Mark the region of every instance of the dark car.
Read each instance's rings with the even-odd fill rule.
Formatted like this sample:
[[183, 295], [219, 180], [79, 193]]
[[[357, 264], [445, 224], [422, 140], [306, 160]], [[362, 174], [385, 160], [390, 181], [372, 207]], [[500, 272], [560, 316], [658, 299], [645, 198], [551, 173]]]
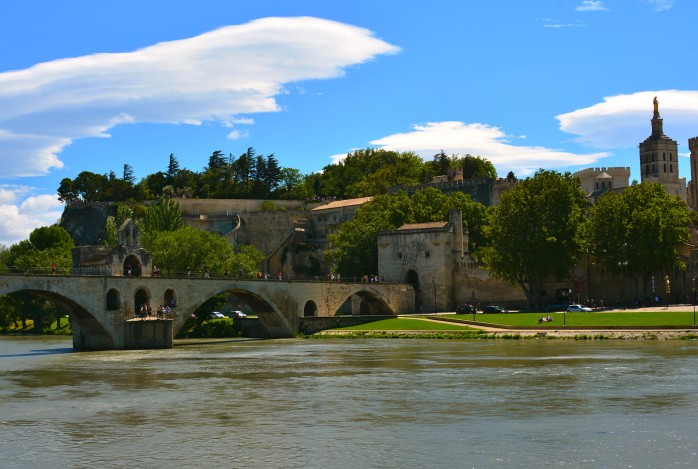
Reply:
[[489, 306], [485, 306], [483, 312], [487, 314], [487, 313], [491, 314], [496, 313], [507, 313], [508, 311], [504, 308], [499, 306], [491, 305]]
[[461, 305], [456, 308], [456, 313], [459, 314], [474, 314], [477, 312], [475, 307], [471, 305]]

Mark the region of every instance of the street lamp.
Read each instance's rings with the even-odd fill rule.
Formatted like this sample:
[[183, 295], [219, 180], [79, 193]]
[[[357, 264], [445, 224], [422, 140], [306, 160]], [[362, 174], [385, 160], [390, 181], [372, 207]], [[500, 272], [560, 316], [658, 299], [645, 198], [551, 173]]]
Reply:
[[476, 294], [474, 290], [472, 292], [472, 298], [473, 316], [473, 321], [475, 321], [475, 315], [477, 310], [476, 303]]
[[694, 276], [692, 279], [692, 293], [693, 313], [693, 326], [697, 325], [696, 324], [696, 308], [695, 287], [695, 283], [696, 279]]

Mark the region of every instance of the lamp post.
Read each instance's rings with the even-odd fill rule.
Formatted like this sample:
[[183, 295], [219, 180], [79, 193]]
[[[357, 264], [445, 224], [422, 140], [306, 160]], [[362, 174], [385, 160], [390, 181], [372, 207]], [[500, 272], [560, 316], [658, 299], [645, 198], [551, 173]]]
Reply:
[[697, 325], [696, 324], [696, 308], [695, 287], [695, 283], [696, 279], [694, 276], [692, 279], [692, 293], [693, 313], [693, 326]]
[[475, 321], [475, 316], [477, 308], [476, 307], [476, 294], [474, 290], [472, 292], [472, 298], [473, 316], [473, 321]]
[[666, 309], [668, 309], [669, 305], [669, 299], [671, 291], [670, 286], [670, 280], [668, 275], [665, 275], [665, 283], [666, 303]]

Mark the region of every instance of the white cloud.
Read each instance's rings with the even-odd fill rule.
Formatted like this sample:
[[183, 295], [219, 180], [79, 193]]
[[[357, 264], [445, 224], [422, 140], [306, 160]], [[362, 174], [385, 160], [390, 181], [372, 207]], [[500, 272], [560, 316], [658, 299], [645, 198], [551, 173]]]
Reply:
[[249, 135], [249, 131], [245, 130], [237, 130], [237, 129], [228, 133], [227, 136], [228, 139], [235, 140], [243, 138], [247, 138]]
[[41, 226], [49, 226], [58, 222], [63, 210], [62, 204], [58, 201], [56, 196], [45, 195], [31, 196], [19, 205], [13, 204], [17, 197], [23, 190], [12, 191], [0, 187], [0, 243], [9, 246], [27, 238], [34, 229]]
[[500, 174], [512, 170], [518, 175], [527, 175], [542, 167], [551, 169], [577, 165], [590, 165], [610, 154], [604, 153], [579, 154], [536, 146], [523, 146], [512, 144], [509, 137], [500, 128], [477, 123], [468, 124], [456, 121], [434, 122], [414, 126], [411, 132], [391, 135], [369, 142], [386, 150], [401, 151], [413, 151], [428, 160], [443, 149], [448, 154], [458, 153], [462, 155], [469, 154], [487, 158], [494, 164]]
[[97, 54], [42, 63], [23, 70], [0, 73], [0, 164], [3, 168], [2, 177], [38, 175], [63, 166], [57, 155], [75, 139], [90, 137], [107, 137], [109, 128], [122, 123], [182, 123], [196, 125], [208, 121], [230, 126], [237, 123], [248, 124], [253, 122], [240, 114], [279, 111], [275, 96], [284, 92], [284, 85], [302, 80], [331, 78], [343, 75], [345, 67], [368, 61], [379, 55], [398, 52], [398, 48], [377, 38], [368, 30], [333, 21], [307, 17], [293, 18], [266, 18], [235, 26], [229, 26], [188, 39], [161, 43], [132, 52]]
[[563, 28], [581, 28], [586, 27], [586, 25], [577, 21], [573, 23], [562, 23], [558, 21], [551, 19], [544, 19], [543, 27], [548, 28], [556, 29]]
[[653, 6], [654, 10], [657, 12], [665, 11], [673, 8], [675, 4], [675, 0], [646, 0], [649, 4]]
[[596, 0], [583, 0], [580, 5], [575, 8], [578, 11], [607, 11], [608, 9], [604, 6], [602, 1]]
[[605, 97], [602, 102], [589, 107], [556, 116], [560, 124], [560, 129], [577, 136], [574, 140], [585, 145], [606, 150], [635, 147], [652, 133], [650, 121], [653, 115], [653, 97], [658, 97], [660, 114], [663, 119], [663, 128], [666, 135], [675, 140], [681, 145], [686, 145], [688, 138], [698, 135], [698, 91], [666, 90], [648, 91]]

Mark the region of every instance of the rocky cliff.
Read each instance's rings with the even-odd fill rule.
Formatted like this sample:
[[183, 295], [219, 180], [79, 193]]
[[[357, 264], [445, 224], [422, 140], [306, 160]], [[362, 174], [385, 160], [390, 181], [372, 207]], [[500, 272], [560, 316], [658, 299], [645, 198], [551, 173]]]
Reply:
[[116, 216], [116, 207], [111, 205], [93, 204], [86, 204], [74, 202], [66, 206], [62, 216], [60, 224], [72, 237], [76, 246], [91, 245], [101, 244], [104, 239], [107, 216]]

